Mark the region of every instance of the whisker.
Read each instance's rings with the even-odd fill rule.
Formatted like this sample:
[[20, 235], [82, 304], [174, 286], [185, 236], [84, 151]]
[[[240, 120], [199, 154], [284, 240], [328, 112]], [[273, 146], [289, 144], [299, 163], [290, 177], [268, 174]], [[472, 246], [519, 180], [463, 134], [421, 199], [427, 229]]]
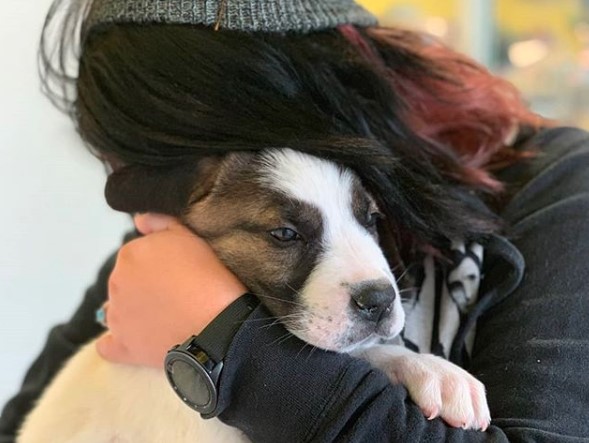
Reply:
[[264, 298], [278, 301], [291, 304], [298, 306], [302, 306], [304, 305], [298, 302], [289, 300], [285, 300], [280, 298], [275, 297], [266, 295], [252, 293], [254, 295], [259, 298]]
[[[302, 298], [302, 294], [297, 290], [294, 288], [288, 283], [286, 283], [286, 286], [290, 289], [298, 296]], [[303, 304], [301, 303], [298, 304], [301, 306], [303, 306]]]
[[246, 319], [245, 322], [264, 322], [270, 320], [280, 320], [300, 317], [300, 318], [304, 317], [304, 313], [300, 312], [296, 312], [298, 313], [285, 314], [287, 315], [279, 316], [271, 316], [262, 318], [254, 319]]
[[278, 319], [274, 319], [274, 321], [268, 324], [260, 326], [262, 327], [260, 328], [267, 329], [268, 329], [278, 324], [278, 323], [282, 323], [281, 320], [282, 319], [276, 318]]
[[410, 271], [410, 267], [407, 267], [403, 272], [397, 279], [397, 281], [398, 281], [402, 280], [405, 276]]
[[295, 321], [304, 319], [307, 313], [301, 312], [296, 312], [294, 313], [288, 314], [280, 316], [275, 316], [258, 320], [262, 321], [273, 320], [272, 322], [266, 325], [262, 325], [261, 328], [269, 328], [274, 326], [279, 323], [283, 323], [284, 326], [288, 326], [289, 321], [293, 320]]
[[293, 334], [289, 332], [286, 332], [286, 333], [282, 335], [270, 343], [268, 344], [270, 345], [279, 344], [283, 342], [293, 336]]
[[400, 280], [409, 272], [414, 268], [421, 265], [419, 264], [421, 263], [412, 263], [406, 267], [403, 273], [398, 278], [398, 280]]
[[289, 339], [295, 336], [293, 334], [289, 332], [289, 334], [283, 337], [281, 338], [283, 339], [278, 340], [277, 344], [281, 344], [288, 340]]
[[297, 354], [296, 354], [295, 358], [298, 358], [302, 351], [308, 346], [310, 346], [310, 344], [306, 342], [304, 342], [303, 346], [301, 348]]
[[400, 262], [399, 264], [398, 264], [392, 268], [391, 267], [391, 272], [393, 272], [393, 273], [397, 271], [402, 265]]
[[308, 355], [307, 356], [306, 361], [308, 361], [316, 350], [319, 349], [315, 346], [313, 345], [309, 345], [313, 347], [312, 348]]
[[268, 329], [275, 326], [280, 323], [281, 324], [286, 327], [286, 323], [283, 318], [277, 318], [271, 323], [270, 324], [261, 326], [261, 328], [265, 328]]

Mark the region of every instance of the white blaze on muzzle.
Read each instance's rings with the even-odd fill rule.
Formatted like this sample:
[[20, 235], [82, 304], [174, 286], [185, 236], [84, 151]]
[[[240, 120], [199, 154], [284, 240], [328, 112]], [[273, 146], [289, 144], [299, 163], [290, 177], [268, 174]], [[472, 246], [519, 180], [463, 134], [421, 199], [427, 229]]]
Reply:
[[[293, 331], [306, 341], [323, 348], [337, 350], [350, 347], [373, 334], [389, 337], [400, 333], [404, 320], [397, 283], [376, 240], [354, 215], [352, 200], [357, 179], [350, 170], [341, 168], [331, 162], [288, 149], [268, 151], [265, 157], [268, 166], [260, 173], [265, 184], [291, 198], [307, 203], [318, 209], [322, 217], [323, 234], [321, 239], [323, 251], [300, 293], [300, 300], [307, 314], [301, 322], [300, 331]], [[375, 295], [370, 293], [372, 287], [381, 292]], [[363, 290], [362, 298], [353, 297]]]

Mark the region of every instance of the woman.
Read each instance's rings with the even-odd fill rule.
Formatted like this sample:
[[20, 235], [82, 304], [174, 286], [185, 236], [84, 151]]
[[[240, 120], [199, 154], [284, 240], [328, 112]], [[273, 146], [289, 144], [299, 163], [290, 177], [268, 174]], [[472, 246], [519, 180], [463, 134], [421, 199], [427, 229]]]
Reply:
[[[389, 221], [379, 228], [393, 235], [401, 257], [408, 265], [429, 250], [444, 256], [450, 238], [485, 241], [484, 282], [470, 318], [478, 321], [473, 352], [468, 354], [464, 338], [454, 340], [453, 361], [461, 361], [487, 386], [493, 422], [485, 433], [448, 427], [441, 419], [429, 420], [408, 399], [406, 391], [363, 362], [338, 354], [305, 351], [297, 340], [280, 341], [285, 329], [273, 323], [262, 307], [250, 314], [232, 339], [219, 385], [218, 418], [243, 430], [253, 441], [578, 441], [589, 436], [589, 426], [583, 416], [589, 404], [585, 360], [589, 347], [587, 288], [589, 183], [589, 135], [575, 129], [552, 129], [525, 108], [513, 88], [472, 63], [421, 35], [375, 27], [371, 17], [348, 1], [334, 2], [345, 12], [320, 21], [331, 1], [305, 3], [287, 24], [276, 11], [243, 20], [243, 2], [222, 2], [198, 15], [199, 2], [189, 2], [190, 14], [177, 13], [187, 2], [158, 4], [152, 8], [133, 0], [95, 1], [83, 23], [79, 75], [60, 79], [77, 90], [65, 102], [82, 136], [114, 171], [107, 190], [111, 204], [129, 212], [158, 211], [177, 216], [186, 195], [161, 193], [162, 186], [177, 186], [185, 178], [186, 166], [204, 157], [238, 149], [257, 150], [272, 146], [288, 146], [332, 159], [356, 170], [377, 198]], [[6, 406], [0, 427], [4, 441], [11, 441], [24, 415], [65, 359], [82, 344], [103, 331], [93, 320], [94, 313], [108, 298], [107, 321], [110, 332], [98, 347], [105, 358], [125, 363], [160, 366], [169, 347], [199, 333], [246, 289], [219, 263], [203, 241], [193, 237], [173, 219], [150, 215], [136, 218], [137, 228], [147, 236], [130, 242], [106, 263], [73, 320], [52, 330], [47, 346], [29, 373], [22, 391]], [[293, 8], [299, 3], [278, 1], [271, 4]], [[156, 328], [170, 318], [175, 318], [172, 327]], [[496, 235], [507, 231], [514, 245]], [[458, 332], [465, 335], [474, 324], [468, 324]], [[395, 168], [381, 161], [394, 157]], [[524, 256], [527, 268], [520, 286]], [[76, 10], [66, 24], [76, 23]]]

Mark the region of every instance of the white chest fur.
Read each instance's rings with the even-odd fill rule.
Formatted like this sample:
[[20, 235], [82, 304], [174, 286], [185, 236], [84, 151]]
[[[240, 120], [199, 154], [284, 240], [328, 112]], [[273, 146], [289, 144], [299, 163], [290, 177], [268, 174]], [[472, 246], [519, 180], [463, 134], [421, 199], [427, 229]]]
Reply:
[[238, 443], [250, 441], [238, 430], [227, 426], [217, 419], [203, 420], [200, 415], [181, 403], [170, 387], [162, 370], [113, 364], [101, 359], [95, 349], [95, 343], [91, 342], [73, 357], [43, 394], [38, 405], [27, 418], [16, 443], [139, 443], [195, 443]]

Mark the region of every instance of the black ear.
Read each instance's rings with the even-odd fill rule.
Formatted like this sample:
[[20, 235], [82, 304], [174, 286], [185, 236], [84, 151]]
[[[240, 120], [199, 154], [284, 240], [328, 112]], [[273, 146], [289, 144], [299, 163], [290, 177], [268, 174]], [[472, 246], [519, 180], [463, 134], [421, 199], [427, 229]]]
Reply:
[[178, 167], [157, 167], [138, 165], [125, 166], [109, 175], [105, 188], [105, 195], [107, 203], [115, 210], [132, 213], [155, 212], [175, 216], [183, 216], [190, 203], [203, 197], [209, 191], [213, 184], [220, 160], [216, 158], [206, 158], [195, 164]]

